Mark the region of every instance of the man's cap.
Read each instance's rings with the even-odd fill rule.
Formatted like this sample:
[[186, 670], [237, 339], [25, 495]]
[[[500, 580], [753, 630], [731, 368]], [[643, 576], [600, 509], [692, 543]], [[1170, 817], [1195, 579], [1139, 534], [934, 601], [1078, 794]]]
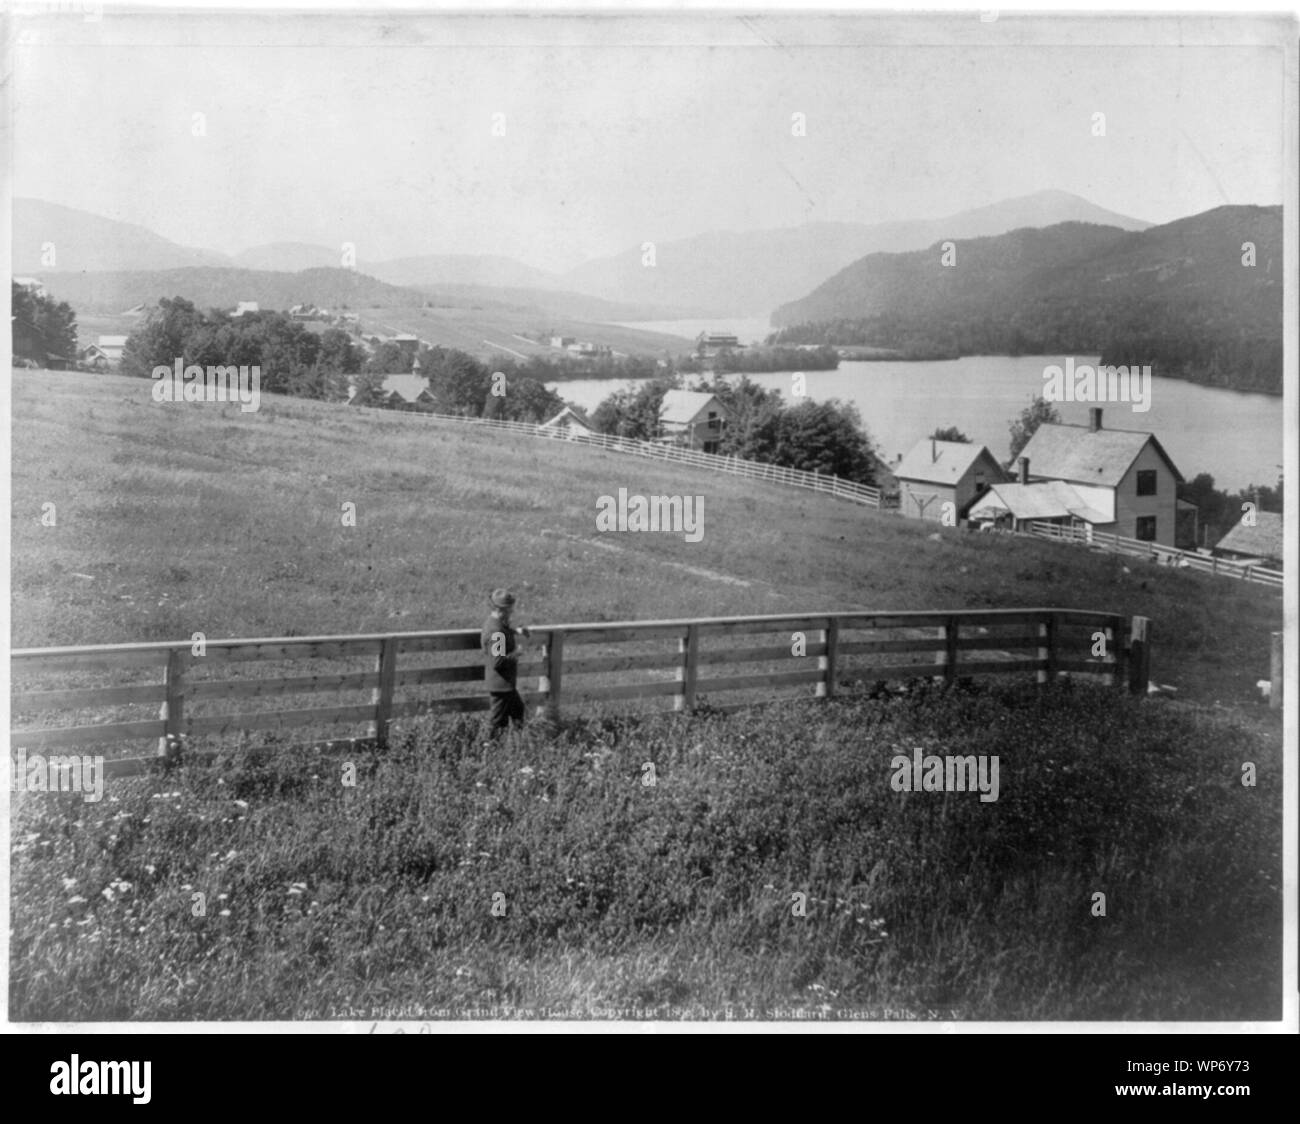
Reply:
[[496, 608], [510, 607], [514, 605], [516, 601], [515, 595], [509, 590], [502, 588], [498, 588], [493, 591], [490, 596], [490, 604]]

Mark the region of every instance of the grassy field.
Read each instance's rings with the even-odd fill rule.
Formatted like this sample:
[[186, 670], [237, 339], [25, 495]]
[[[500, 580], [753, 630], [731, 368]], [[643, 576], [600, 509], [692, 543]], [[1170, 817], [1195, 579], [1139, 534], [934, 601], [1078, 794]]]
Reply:
[[[963, 1018], [1273, 1018], [1280, 968], [1280, 717], [1258, 703], [1253, 682], [1267, 674], [1268, 632], [1281, 626], [1281, 598], [1268, 590], [1038, 541], [944, 531], [793, 490], [610, 453], [270, 396], [256, 414], [221, 405], [153, 405], [147, 382], [107, 376], [13, 372], [12, 644], [18, 646], [424, 629], [478, 626], [487, 588], [514, 586], [523, 623], [861, 609], [947, 609], [1055, 605], [1151, 616], [1154, 679], [1179, 687], [1178, 701], [1132, 702], [1078, 686], [794, 704], [725, 717], [626, 719], [576, 714], [558, 735], [534, 730], [484, 761], [470, 719], [413, 721], [385, 759], [361, 761], [357, 787], [338, 784], [339, 762], [296, 756], [181, 770], [164, 787], [119, 781], [102, 804], [31, 795], [15, 799], [10, 1003], [14, 1019], [303, 1017], [410, 1004], [431, 1010], [528, 1005], [587, 1015], [631, 1008], [679, 1017], [723, 1008], [937, 1011]], [[1003, 792], [999, 802], [890, 791], [888, 759], [917, 745], [939, 753], [1002, 754]], [[596, 533], [596, 499], [618, 491], [703, 496], [704, 536]], [[1257, 764], [1258, 787], [1240, 785], [1241, 762]], [[793, 917], [790, 894], [808, 893], [808, 917]], [[1108, 894], [1107, 918], [1089, 914], [1093, 892]], [[342, 525], [341, 504], [356, 504], [356, 527]], [[209, 895], [204, 917], [192, 914], [193, 893]], [[658, 784], [643, 785], [645, 762], [657, 763]]]

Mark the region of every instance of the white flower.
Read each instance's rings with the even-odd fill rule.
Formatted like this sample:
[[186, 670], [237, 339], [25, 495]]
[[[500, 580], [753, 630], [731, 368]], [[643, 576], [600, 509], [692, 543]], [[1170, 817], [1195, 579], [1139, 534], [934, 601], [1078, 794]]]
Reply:
[[223, 917], [227, 917], [231, 915], [231, 911], [229, 909], [221, 910], [219, 915]]
[[66, 877], [62, 879], [63, 887], [67, 891], [77, 884], [77, 879]]

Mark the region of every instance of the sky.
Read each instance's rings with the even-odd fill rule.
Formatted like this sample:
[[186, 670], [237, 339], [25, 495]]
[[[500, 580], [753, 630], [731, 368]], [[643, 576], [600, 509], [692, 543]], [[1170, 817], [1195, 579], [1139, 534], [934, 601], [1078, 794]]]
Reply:
[[[858, 42], [799, 47], [734, 19], [715, 46], [684, 16], [680, 36], [647, 45], [635, 24], [587, 19], [562, 37], [516, 22], [466, 36], [457, 23], [391, 20], [338, 25], [304, 14], [252, 21], [205, 20], [190, 14], [57, 27], [16, 48], [13, 192], [144, 225], [175, 242], [231, 253], [270, 241], [352, 244], [368, 260], [427, 253], [501, 254], [555, 272], [633, 246], [717, 230], [781, 227], [816, 221], [874, 222], [935, 217], [1047, 188], [1069, 190], [1111, 210], [1159, 223], [1228, 203], [1278, 204], [1283, 198], [1281, 54], [1273, 47], [1008, 45], [1006, 41], [956, 46]], [[1095, 135], [1097, 113], [1105, 114], [1105, 135]]]

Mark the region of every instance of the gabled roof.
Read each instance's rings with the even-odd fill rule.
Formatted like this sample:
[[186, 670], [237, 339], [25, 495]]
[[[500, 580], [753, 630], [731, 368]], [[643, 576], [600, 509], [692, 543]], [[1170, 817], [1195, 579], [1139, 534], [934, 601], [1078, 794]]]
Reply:
[[558, 414], [541, 424], [543, 428], [557, 425], [565, 419], [572, 419], [585, 428], [591, 428], [591, 423], [581, 410], [567, 404]]
[[1247, 526], [1241, 521], [1218, 542], [1216, 549], [1265, 558], [1282, 558], [1284, 553], [1283, 534], [1283, 517], [1275, 513], [1255, 511], [1255, 527]]
[[[422, 394], [428, 394], [428, 380], [423, 376], [411, 374], [392, 374], [383, 376], [382, 389], [385, 394], [390, 396], [395, 394], [408, 403], [416, 403]], [[349, 401], [355, 398], [359, 388], [352, 384], [349, 388]]]
[[688, 423], [695, 419], [711, 402], [717, 403], [719, 409], [725, 409], [714, 394], [707, 392], [679, 390], [670, 390], [665, 393], [660, 412], [660, 421], [674, 423]]
[[989, 517], [996, 514], [1007, 513], [1017, 520], [1051, 519], [1072, 516], [1094, 524], [1105, 524], [1111, 521], [1107, 515], [1090, 507], [1069, 484], [1058, 480], [1025, 483], [1006, 483], [993, 485], [970, 509], [969, 518]]
[[1029, 459], [1029, 472], [1032, 477], [1047, 477], [1083, 484], [1113, 487], [1118, 485], [1147, 444], [1151, 442], [1178, 481], [1185, 479], [1152, 433], [1102, 428], [1094, 431], [1090, 427], [1043, 423], [1020, 454]]
[[986, 447], [966, 442], [954, 442], [925, 438], [915, 444], [893, 471], [894, 478], [948, 485], [956, 485], [982, 454], [997, 467]]

